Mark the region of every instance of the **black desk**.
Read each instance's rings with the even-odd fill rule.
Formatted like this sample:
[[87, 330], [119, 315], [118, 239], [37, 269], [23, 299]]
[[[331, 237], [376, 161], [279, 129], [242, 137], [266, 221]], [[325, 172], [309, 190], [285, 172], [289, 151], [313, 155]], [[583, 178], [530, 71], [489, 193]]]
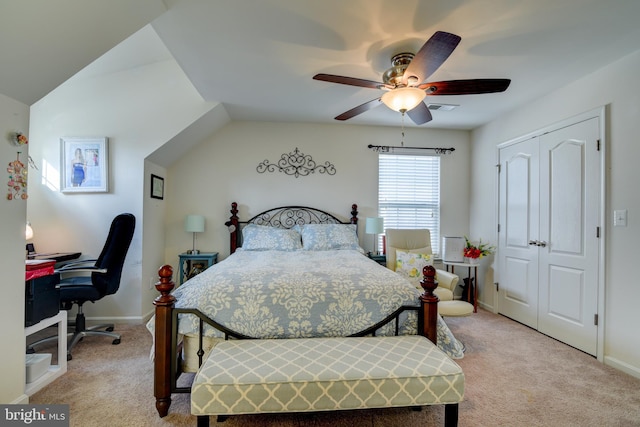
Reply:
[[81, 256], [81, 252], [67, 252], [65, 253], [37, 253], [28, 255], [26, 259], [35, 260], [45, 260], [49, 259], [53, 260], [57, 263], [64, 262], [76, 259]]

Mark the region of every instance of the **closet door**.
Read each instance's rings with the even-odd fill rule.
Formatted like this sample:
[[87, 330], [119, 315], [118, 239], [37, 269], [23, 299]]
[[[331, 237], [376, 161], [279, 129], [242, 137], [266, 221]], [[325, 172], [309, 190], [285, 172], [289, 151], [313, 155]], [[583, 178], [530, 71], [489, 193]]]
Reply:
[[597, 309], [599, 262], [600, 188], [600, 153], [597, 146], [599, 131], [598, 120], [594, 118], [544, 135], [540, 137], [540, 195], [540, 226], [539, 239], [544, 245], [539, 247], [539, 269], [540, 273], [538, 330], [588, 353], [595, 355], [597, 346], [597, 328], [594, 319]]
[[500, 163], [500, 183], [499, 206], [500, 229], [498, 246], [499, 278], [498, 307], [500, 313], [533, 328], [537, 328], [538, 304], [538, 247], [529, 243], [538, 239], [539, 211], [539, 173], [538, 140], [536, 138], [502, 148], [499, 153]]
[[500, 149], [499, 153], [500, 165], [498, 265], [499, 277], [498, 309], [500, 313], [592, 355], [597, 353], [598, 330], [595, 318], [598, 309], [600, 252], [600, 217], [602, 170], [598, 139], [600, 134], [598, 118], [591, 118]]

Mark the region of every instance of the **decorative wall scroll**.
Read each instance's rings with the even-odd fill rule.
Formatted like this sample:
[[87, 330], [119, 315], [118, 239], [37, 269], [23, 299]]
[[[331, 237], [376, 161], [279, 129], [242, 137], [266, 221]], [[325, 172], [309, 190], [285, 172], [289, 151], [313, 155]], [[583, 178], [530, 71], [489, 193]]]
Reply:
[[305, 155], [296, 148], [293, 152], [282, 154], [277, 163], [270, 163], [267, 159], [260, 163], [256, 168], [258, 173], [273, 172], [277, 171], [297, 177], [302, 176], [307, 176], [317, 171], [321, 174], [335, 175], [336, 171], [335, 166], [328, 161], [321, 165], [317, 165], [310, 155]]
[[20, 156], [21, 152], [17, 152], [17, 159], [9, 163], [7, 170], [8, 174], [9, 174], [7, 200], [26, 200], [28, 196], [27, 193], [27, 169], [24, 164], [20, 160]]

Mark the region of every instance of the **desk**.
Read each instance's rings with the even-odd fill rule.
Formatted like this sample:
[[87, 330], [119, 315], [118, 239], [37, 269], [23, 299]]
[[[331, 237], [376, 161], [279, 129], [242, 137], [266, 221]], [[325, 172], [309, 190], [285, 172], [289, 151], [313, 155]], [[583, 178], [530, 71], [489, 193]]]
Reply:
[[62, 375], [67, 372], [67, 311], [60, 310], [57, 315], [42, 320], [36, 324], [25, 328], [25, 337], [33, 334], [57, 323], [58, 325], [58, 348], [57, 365], [51, 365], [46, 373], [31, 383], [27, 383], [25, 387], [25, 394], [30, 396]]
[[471, 295], [471, 287], [473, 287], [474, 297], [473, 305], [474, 307], [474, 313], [477, 313], [477, 288], [478, 290], [477, 272], [478, 264], [474, 264], [459, 262], [451, 262], [443, 261], [443, 263], [446, 267], [447, 271], [449, 271], [449, 266], [451, 266], [451, 272], [455, 274], [455, 267], [464, 267], [468, 268], [468, 272], [467, 276], [470, 280], [471, 276], [471, 269], [475, 270], [474, 271], [474, 277], [473, 284], [470, 283], [468, 290], [467, 301]]
[[81, 256], [81, 252], [67, 252], [63, 253], [39, 253], [29, 254], [26, 259], [35, 260], [42, 260], [49, 259], [53, 260], [57, 263], [73, 260], [78, 258]]

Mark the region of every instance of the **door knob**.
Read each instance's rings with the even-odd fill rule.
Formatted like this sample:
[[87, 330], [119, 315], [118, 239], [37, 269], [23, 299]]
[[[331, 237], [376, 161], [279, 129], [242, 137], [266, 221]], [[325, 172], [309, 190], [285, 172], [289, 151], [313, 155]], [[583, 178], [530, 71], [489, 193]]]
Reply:
[[539, 241], [538, 243], [537, 241], [537, 246], [544, 247], [546, 247], [547, 243], [548, 242], [543, 241]]
[[534, 240], [530, 240], [528, 244], [531, 245], [536, 245], [537, 247], [538, 243], [538, 242]]

